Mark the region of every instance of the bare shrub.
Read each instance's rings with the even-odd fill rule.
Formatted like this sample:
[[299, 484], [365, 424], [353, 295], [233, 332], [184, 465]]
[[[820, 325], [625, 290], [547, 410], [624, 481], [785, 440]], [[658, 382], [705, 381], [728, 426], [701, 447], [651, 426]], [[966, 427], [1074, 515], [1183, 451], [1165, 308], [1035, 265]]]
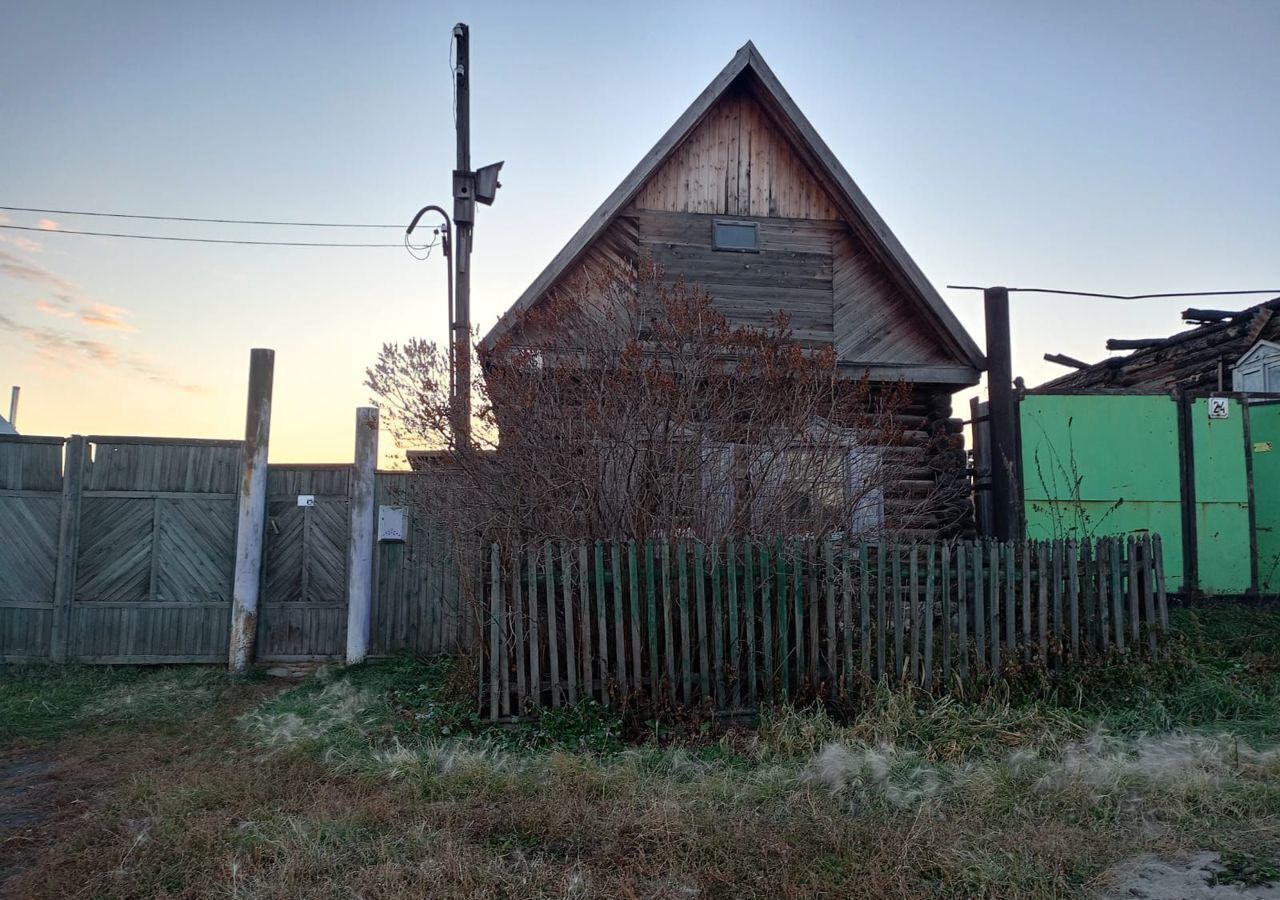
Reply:
[[400, 445], [432, 448], [417, 465], [450, 473], [450, 495], [430, 497], [434, 515], [442, 507], [460, 532], [504, 541], [679, 536], [715, 541], [730, 535], [815, 534], [870, 538], [912, 517], [910, 508], [885, 518], [885, 491], [902, 477], [887, 449], [902, 443], [904, 430], [897, 412], [908, 396], [905, 386], [876, 384], [841, 370], [832, 347], [799, 341], [781, 312], [763, 327], [732, 324], [700, 287], [664, 280], [659, 269], [646, 260], [635, 267], [592, 268], [524, 312], [494, 345], [477, 348], [483, 371], [474, 388], [473, 446], [458, 445], [452, 425], [459, 411], [450, 401], [448, 349], [424, 340], [385, 346], [365, 379]]

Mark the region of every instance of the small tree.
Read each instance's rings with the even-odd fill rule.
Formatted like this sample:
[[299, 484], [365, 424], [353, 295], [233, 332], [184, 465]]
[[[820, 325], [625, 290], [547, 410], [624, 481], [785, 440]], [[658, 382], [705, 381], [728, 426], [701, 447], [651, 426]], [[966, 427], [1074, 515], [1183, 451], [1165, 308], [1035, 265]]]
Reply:
[[[523, 313], [494, 346], [478, 350], [483, 372], [474, 393], [473, 447], [457, 446], [453, 437], [447, 348], [420, 340], [385, 345], [365, 379], [399, 444], [435, 449], [434, 463], [450, 474], [448, 499], [433, 495], [429, 502], [458, 532], [499, 540], [514, 540], [682, 535], [713, 541], [729, 535], [799, 534], [873, 536], [913, 516], [910, 507], [885, 516], [885, 492], [900, 476], [886, 451], [904, 440], [898, 410], [908, 397], [904, 384], [882, 386], [841, 372], [831, 345], [808, 346], [796, 339], [783, 312], [760, 326], [732, 325], [698, 286], [667, 282], [652, 261], [635, 266], [594, 266]], [[918, 496], [915, 506], [927, 506], [932, 498]]]

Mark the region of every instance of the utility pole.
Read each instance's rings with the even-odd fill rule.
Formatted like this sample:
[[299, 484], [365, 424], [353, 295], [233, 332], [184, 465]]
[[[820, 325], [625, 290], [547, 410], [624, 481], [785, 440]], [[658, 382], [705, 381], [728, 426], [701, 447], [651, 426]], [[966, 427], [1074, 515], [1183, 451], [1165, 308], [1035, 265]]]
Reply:
[[469, 27], [460, 22], [453, 28], [454, 48], [454, 92], [457, 159], [453, 179], [455, 241], [454, 252], [454, 315], [450, 336], [453, 346], [453, 401], [455, 439], [460, 450], [471, 445], [471, 370], [470, 263], [473, 240], [476, 201], [491, 206], [499, 184], [497, 180], [502, 162], [483, 167], [477, 171], [471, 170], [469, 86], [470, 67], [469, 52]]
[[1016, 474], [1019, 470], [1016, 421], [1017, 409], [1014, 396], [1011, 356], [1011, 341], [1009, 311], [1009, 289], [996, 285], [984, 289], [989, 414], [989, 430], [991, 441], [991, 482], [994, 537], [1002, 541], [1019, 539], [1021, 529], [1020, 500]]
[[474, 175], [471, 171], [470, 156], [469, 83], [469, 27], [460, 22], [454, 28], [455, 53], [454, 92], [457, 159], [453, 178], [456, 239], [454, 256], [456, 272], [455, 280], [454, 319], [451, 337], [454, 349], [454, 391], [455, 439], [459, 449], [469, 448], [471, 443], [470, 262], [474, 221]]

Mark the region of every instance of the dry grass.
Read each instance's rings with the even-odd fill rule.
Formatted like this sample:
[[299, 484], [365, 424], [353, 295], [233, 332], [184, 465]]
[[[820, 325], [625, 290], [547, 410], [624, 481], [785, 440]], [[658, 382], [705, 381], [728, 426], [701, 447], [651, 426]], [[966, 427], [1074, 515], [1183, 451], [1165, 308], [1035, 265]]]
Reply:
[[[0, 848], [19, 857], [23, 869], [0, 893], [20, 897], [406, 898], [411, 897], [1053, 897], [1086, 895], [1109, 865], [1137, 853], [1206, 848], [1265, 854], [1280, 844], [1280, 718], [1266, 718], [1276, 671], [1252, 649], [1248, 671], [1227, 662], [1160, 687], [1149, 677], [1131, 704], [1114, 697], [1106, 715], [1083, 703], [987, 700], [925, 704], [887, 691], [876, 695], [862, 716], [844, 725], [817, 711], [775, 710], [754, 729], [734, 728], [696, 740], [652, 741], [620, 748], [607, 720], [594, 713], [551, 720], [535, 733], [478, 733], [436, 687], [440, 669], [403, 663], [323, 675], [286, 694], [260, 684], [166, 686], [170, 706], [192, 711], [174, 692], [201, 696], [195, 715], [121, 718], [96, 699], [80, 706], [94, 730], [25, 749], [56, 757], [59, 805], [52, 818]], [[1276, 644], [1275, 619], [1248, 619], [1256, 645]], [[145, 675], [139, 681], [116, 697], [153, 697]], [[1152, 730], [1143, 708], [1162, 716], [1189, 720]]]

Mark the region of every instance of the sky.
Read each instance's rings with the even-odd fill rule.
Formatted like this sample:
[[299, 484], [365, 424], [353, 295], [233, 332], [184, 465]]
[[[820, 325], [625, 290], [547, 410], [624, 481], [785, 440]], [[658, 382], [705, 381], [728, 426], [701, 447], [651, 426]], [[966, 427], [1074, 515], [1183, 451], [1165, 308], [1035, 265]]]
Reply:
[[[421, 205], [448, 202], [454, 153], [449, 45], [454, 22], [471, 25], [473, 165], [505, 160], [497, 203], [478, 212], [473, 267], [473, 322], [485, 331], [749, 38], [976, 340], [983, 343], [981, 295], [947, 290], [945, 284], [1001, 284], [1115, 292], [1280, 288], [1280, 170], [1275, 156], [1280, 140], [1280, 0], [1109, 2], [681, 3], [225, 2], [0, 2], [0, 205], [195, 217], [404, 224]], [[55, 234], [67, 229], [268, 240], [399, 242], [399, 231], [198, 225], [8, 212], [0, 222], [50, 231], [0, 230], [0, 387], [22, 385], [18, 430], [33, 434], [127, 434], [234, 438], [242, 435], [250, 348], [276, 350], [272, 462], [346, 462], [352, 458], [355, 407], [370, 401], [362, 376], [383, 342], [446, 334], [445, 271], [438, 255], [418, 262], [402, 248], [300, 248], [165, 243]], [[1046, 351], [1099, 360], [1107, 337], [1157, 337], [1178, 330], [1185, 299], [1129, 302], [1014, 295], [1014, 371], [1033, 385], [1065, 371], [1040, 359]], [[384, 434], [384, 464], [399, 453]], [[1247, 305], [1229, 298], [1196, 306]]]

